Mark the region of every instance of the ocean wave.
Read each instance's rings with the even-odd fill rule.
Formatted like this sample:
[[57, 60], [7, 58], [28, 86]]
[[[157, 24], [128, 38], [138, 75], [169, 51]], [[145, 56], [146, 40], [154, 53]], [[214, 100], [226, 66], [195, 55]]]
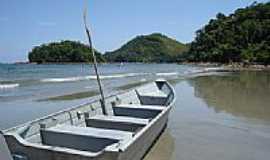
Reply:
[[144, 78], [139, 81], [141, 82], [146, 82], [148, 80]]
[[207, 68], [202, 69], [206, 72], [216, 71], [223, 70], [223, 68], [221, 67], [211, 67]]
[[165, 72], [163, 73], [156, 73], [156, 76], [176, 76], [180, 74], [177, 72]]
[[[101, 79], [109, 79], [118, 78], [133, 77], [147, 75], [150, 73], [127, 73], [125, 74], [120, 74], [108, 75], [100, 76]], [[96, 79], [96, 76], [89, 76], [89, 79]]]
[[17, 83], [13, 84], [0, 84], [0, 89], [10, 89], [14, 88], [19, 87], [19, 84]]
[[184, 74], [194, 74], [201, 73], [214, 72], [221, 71], [225, 69], [221, 67], [207, 67], [209, 68], [194, 69], [185, 71]]
[[52, 78], [42, 79], [41, 82], [71, 82], [83, 80], [82, 78], [84, 77], [69, 77], [67, 78]]
[[[58, 78], [52, 78], [42, 79], [41, 82], [70, 82], [80, 81], [87, 80], [92, 80], [96, 79], [96, 76], [94, 75], [90, 75], [92, 76], [82, 76], [74, 77]], [[132, 77], [146, 75], [149, 73], [127, 73], [125, 74], [120, 74], [106, 75], [102, 75], [101, 74], [100, 79], [110, 79], [119, 78]]]

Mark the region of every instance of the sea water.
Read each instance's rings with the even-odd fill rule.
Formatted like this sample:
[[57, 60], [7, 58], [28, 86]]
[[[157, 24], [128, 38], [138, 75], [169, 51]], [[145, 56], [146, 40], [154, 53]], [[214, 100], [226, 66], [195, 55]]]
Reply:
[[[59, 65], [53, 64], [45, 65], [23, 64], [0, 64], [0, 129], [8, 128], [46, 115], [61, 110], [79, 105], [79, 104], [89, 102], [92, 96], [96, 95], [98, 91], [95, 74], [92, 65], [82, 64], [67, 64]], [[134, 64], [126, 64], [122, 65], [118, 64], [100, 64], [98, 67], [104, 91], [107, 96], [120, 89], [127, 89], [138, 84], [151, 81], [160, 78], [177, 78], [199, 70], [202, 68], [192, 66], [172, 64]]]
[[[137, 86], [159, 78], [164, 78], [170, 81], [175, 88], [177, 100], [171, 112], [169, 119], [168, 126], [166, 130], [146, 156], [144, 160], [179, 160], [183, 159], [194, 160], [199, 160], [203, 159], [212, 160], [225, 160], [229, 159], [246, 160], [261, 160], [270, 159], [270, 72], [257, 72], [253, 71], [247, 72], [202, 74], [202, 72], [218, 70], [220, 68], [199, 67], [188, 65], [166, 64], [100, 64], [99, 70], [105, 95], [109, 95], [118, 91], [132, 88]], [[6, 65], [0, 65], [0, 129], [4, 129], [65, 109], [84, 103], [91, 101], [92, 96], [96, 96], [98, 92], [97, 85], [92, 65], [81, 64], [65, 65]]]

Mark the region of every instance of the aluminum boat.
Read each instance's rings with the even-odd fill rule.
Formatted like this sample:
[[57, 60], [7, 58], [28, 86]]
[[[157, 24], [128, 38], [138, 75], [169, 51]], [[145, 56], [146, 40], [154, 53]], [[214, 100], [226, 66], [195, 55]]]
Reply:
[[59, 112], [37, 120], [32, 121], [16, 127], [2, 131], [0, 135], [0, 159], [3, 160], [91, 160], [139, 160], [143, 158], [165, 128], [168, 121], [168, 117], [175, 100], [175, 93], [173, 87], [165, 80], [161, 79], [130, 90], [106, 97], [106, 107], [108, 112], [107, 116], [103, 114], [101, 104], [99, 100], [94, 100], [90, 103]]

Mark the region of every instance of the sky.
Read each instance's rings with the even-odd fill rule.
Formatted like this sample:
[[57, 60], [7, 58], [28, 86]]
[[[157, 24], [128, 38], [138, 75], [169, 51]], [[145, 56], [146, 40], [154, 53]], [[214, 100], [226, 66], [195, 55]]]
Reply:
[[[91, 26], [94, 45], [96, 49], [102, 52], [111, 51], [120, 47], [129, 40], [138, 35], [144, 35], [159, 32], [184, 43], [190, 42], [194, 39], [196, 31], [208, 23], [210, 19], [215, 17], [216, 14], [220, 12], [228, 15], [238, 8], [251, 5], [254, 0], [87, 0], [0, 0], [0, 62], [8, 63], [20, 61], [27, 61], [28, 52], [34, 47], [44, 43], [65, 40], [74, 40], [86, 43], [87, 41], [83, 25], [83, 9], [88, 5], [88, 20]], [[257, 2], [266, 2], [269, 0], [257, 0]]]

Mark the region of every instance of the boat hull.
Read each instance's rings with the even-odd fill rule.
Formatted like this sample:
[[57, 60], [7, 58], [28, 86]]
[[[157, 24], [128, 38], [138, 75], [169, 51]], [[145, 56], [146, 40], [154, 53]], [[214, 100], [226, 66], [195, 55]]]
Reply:
[[170, 109], [168, 109], [157, 119], [150, 125], [146, 128], [142, 134], [138, 136], [136, 140], [124, 151], [116, 152], [105, 152], [101, 154], [93, 156], [94, 155], [86, 155], [79, 153], [70, 154], [70, 151], [67, 149], [66, 151], [62, 150], [57, 151], [56, 149], [52, 150], [49, 148], [40, 148], [40, 146], [36, 146], [36, 147], [31, 144], [28, 146], [24, 144], [18, 142], [19, 137], [10, 136], [6, 136], [6, 139], [8, 142], [10, 150], [15, 151], [18, 153], [28, 153], [24, 156], [30, 158], [27, 160], [138, 160], [142, 159], [159, 137], [167, 125]]
[[[167, 126], [169, 115], [170, 112], [175, 100], [175, 93], [170, 84], [165, 81], [157, 81], [151, 85], [142, 86], [141, 88], [148, 91], [155, 87], [159, 90], [161, 90], [162, 86], [167, 86], [167, 91], [165, 91], [168, 101], [161, 104], [160, 106], [155, 105], [149, 105], [149, 93], [143, 98], [138, 98], [140, 93], [135, 89], [113, 96], [107, 98], [107, 103], [111, 103], [111, 110], [117, 118], [116, 111], [121, 110], [121, 104], [126, 104], [126, 107], [122, 108], [128, 116], [144, 116], [139, 118], [148, 118], [149, 122], [137, 132], [135, 132], [131, 139], [122, 144], [121, 147], [114, 147], [109, 146], [102, 150], [96, 152], [92, 152], [75, 149], [76, 148], [61, 147], [57, 145], [50, 146], [43, 143], [41, 134], [43, 124], [56, 126], [60, 121], [67, 125], [83, 127], [86, 128], [86, 119], [83, 119], [77, 114], [83, 112], [90, 114], [93, 116], [101, 114], [100, 107], [94, 107], [99, 105], [98, 101], [95, 101], [89, 104], [63, 111], [10, 129], [5, 131], [4, 134], [5, 140], [11, 153], [16, 156], [25, 157], [25, 160], [141, 160], [148, 152]], [[121, 103], [118, 107], [112, 104], [118, 101], [121, 99]], [[136, 114], [133, 112], [135, 108], [130, 106], [138, 105]], [[157, 114], [150, 114], [149, 110], [153, 110], [153, 113], [160, 112]], [[145, 113], [141, 112], [143, 110], [147, 110]], [[129, 112], [127, 111], [128, 107], [129, 105]], [[114, 106], [117, 110], [113, 110]], [[57, 120], [56, 124], [52, 124]], [[92, 146], [96, 144], [88, 144]], [[164, 97], [163, 95], [162, 100], [163, 102]], [[137, 113], [144, 113], [141, 115]], [[119, 128], [122, 128], [122, 124]]]
[[159, 137], [167, 126], [168, 118], [170, 110], [169, 108], [168, 110], [164, 112], [161, 116], [147, 128], [145, 130], [134, 142], [134, 143], [129, 146], [125, 152], [119, 154], [118, 160], [139, 160], [143, 158], [148, 152], [151, 148], [152, 145], [157, 141]]

